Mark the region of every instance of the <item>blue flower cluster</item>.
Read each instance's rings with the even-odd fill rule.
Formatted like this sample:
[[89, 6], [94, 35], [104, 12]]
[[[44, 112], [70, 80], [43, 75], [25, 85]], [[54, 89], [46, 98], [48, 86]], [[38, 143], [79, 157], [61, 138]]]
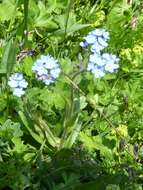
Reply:
[[84, 36], [84, 41], [80, 43], [80, 45], [83, 49], [84, 48], [90, 47], [91, 54], [89, 58], [88, 67], [87, 65], [87, 70], [92, 72], [94, 74], [95, 78], [99, 78], [103, 77], [106, 73], [107, 72], [112, 73], [116, 71], [119, 67], [118, 62], [119, 62], [119, 58], [115, 55], [107, 53], [102, 53], [102, 50], [108, 46], [108, 44], [107, 42], [109, 38], [109, 32], [108, 32], [104, 29], [96, 29], [92, 31], [88, 33], [88, 34], [85, 38]]
[[12, 74], [9, 78], [8, 84], [11, 88], [13, 92], [13, 95], [20, 97], [23, 95], [24, 95], [25, 91], [24, 90], [27, 86], [28, 84], [24, 78], [23, 79], [23, 74], [21, 73], [16, 73]]
[[58, 61], [54, 59], [54, 58], [49, 55], [46, 56], [42, 55], [34, 64], [32, 68], [32, 71], [35, 73], [37, 78], [42, 81], [47, 85], [49, 85], [55, 81], [55, 80], [59, 75], [61, 71], [60, 67], [59, 66]]

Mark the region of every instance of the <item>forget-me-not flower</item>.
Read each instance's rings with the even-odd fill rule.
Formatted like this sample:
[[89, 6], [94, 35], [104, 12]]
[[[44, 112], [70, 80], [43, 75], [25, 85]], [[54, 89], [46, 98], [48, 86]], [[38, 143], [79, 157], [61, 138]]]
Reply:
[[95, 78], [99, 78], [103, 77], [106, 73], [112, 73], [116, 71], [119, 67], [118, 62], [119, 62], [119, 58], [115, 55], [108, 53], [102, 53], [102, 50], [108, 46], [107, 40], [108, 42], [109, 38], [109, 32], [108, 32], [104, 29], [96, 29], [92, 31], [88, 33], [88, 34], [85, 38], [84, 36], [84, 41], [80, 43], [80, 45], [83, 49], [84, 48], [90, 47], [90, 51], [91, 53], [89, 57], [89, 61], [87, 66], [87, 70], [94, 74]]
[[15, 73], [13, 74], [9, 77], [8, 84], [11, 88], [13, 92], [13, 95], [20, 97], [23, 95], [24, 95], [25, 92], [24, 89], [27, 88], [28, 84], [24, 78], [23, 79], [23, 74], [21, 73]]
[[94, 67], [95, 68], [90, 71], [94, 74], [95, 79], [96, 78], [100, 78], [104, 76], [105, 74], [104, 67], [99, 66], [95, 65]]
[[106, 53], [102, 55], [103, 59], [106, 64], [105, 65], [105, 71], [110, 72], [108, 73], [113, 73], [115, 71], [119, 68], [118, 61], [119, 63], [119, 58], [116, 57], [118, 56], [111, 54]]
[[119, 67], [118, 62], [119, 62], [119, 58], [116, 57], [116, 55], [106, 53], [102, 54], [98, 54], [94, 53], [96, 54], [91, 54], [89, 58], [89, 61], [87, 66], [87, 70], [92, 72], [94, 74], [95, 78], [99, 78], [103, 77], [106, 73], [112, 73], [116, 71]]
[[60, 67], [59, 66], [58, 61], [53, 58], [52, 56], [48, 55], [46, 56], [42, 55], [34, 64], [32, 68], [32, 71], [35, 73], [37, 78], [42, 81], [47, 85], [49, 85], [54, 82], [56, 78], [58, 78], [61, 71]]
[[85, 38], [84, 36], [84, 41], [80, 43], [80, 46], [83, 48], [87, 48], [85, 47], [91, 46], [91, 51], [94, 52], [101, 53], [99, 52], [108, 46], [107, 40], [109, 39], [109, 32], [108, 32], [104, 29], [96, 29], [92, 31], [88, 33], [88, 34]]

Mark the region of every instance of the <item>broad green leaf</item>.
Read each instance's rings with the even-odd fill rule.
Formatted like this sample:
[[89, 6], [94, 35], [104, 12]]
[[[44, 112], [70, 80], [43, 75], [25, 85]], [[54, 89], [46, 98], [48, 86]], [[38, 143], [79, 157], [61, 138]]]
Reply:
[[12, 39], [10, 39], [7, 43], [5, 48], [4, 51], [2, 58], [1, 64], [0, 67], [0, 73], [7, 74], [9, 75], [12, 71], [13, 67], [16, 62], [16, 45], [14, 40]]
[[96, 145], [91, 137], [86, 134], [82, 131], [81, 131], [79, 136], [79, 140], [83, 142], [85, 146], [86, 147], [91, 151], [95, 149], [96, 149]]
[[77, 139], [77, 138], [79, 135], [81, 128], [82, 124], [81, 120], [80, 122], [78, 116], [75, 122], [73, 128], [72, 126], [72, 130], [68, 138], [64, 140], [64, 142], [62, 146], [64, 148], [71, 148]]
[[40, 127], [41, 129], [42, 127], [42, 129], [45, 133], [47, 140], [50, 144], [51, 145], [54, 147], [57, 147], [59, 145], [60, 141], [60, 139], [59, 138], [54, 136], [54, 135], [48, 126], [45, 121], [40, 118], [41, 119], [38, 119]]
[[34, 132], [32, 130], [29, 125], [28, 121], [26, 117], [22, 111], [19, 111], [18, 113], [25, 127], [26, 127], [30, 134], [38, 143], [43, 144], [44, 139], [40, 138], [42, 137], [40, 136]]
[[54, 90], [56, 91], [50, 91], [46, 88], [43, 89], [43, 91], [42, 89], [39, 97], [39, 101], [40, 99], [42, 106], [43, 104], [43, 109], [45, 106], [45, 110], [47, 106], [48, 107], [50, 108], [51, 106], [55, 106], [55, 108], [60, 109], [60, 110], [64, 108], [65, 104], [64, 95], [62, 89], [59, 89], [59, 91], [56, 87]]
[[106, 158], [109, 158], [107, 159], [111, 160], [113, 159], [113, 155], [111, 149], [110, 150], [107, 146], [103, 145], [102, 141], [102, 137], [98, 136], [100, 135], [94, 136], [92, 137], [91, 135], [87, 135], [85, 132], [81, 131], [80, 134], [79, 139], [82, 143], [83, 141], [84, 146], [89, 150], [91, 151], [96, 150], [100, 150], [102, 156], [106, 156]]

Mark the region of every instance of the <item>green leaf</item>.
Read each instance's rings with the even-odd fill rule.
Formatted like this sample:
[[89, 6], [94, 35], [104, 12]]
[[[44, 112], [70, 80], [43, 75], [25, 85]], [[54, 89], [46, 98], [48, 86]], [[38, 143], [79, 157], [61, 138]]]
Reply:
[[50, 12], [54, 11], [54, 12], [58, 10], [56, 9], [65, 9], [67, 7], [68, 1], [69, 0], [48, 0], [48, 5]]
[[125, 14], [127, 11], [130, 15], [131, 14], [130, 10], [131, 6], [131, 4], [130, 4], [125, 0], [120, 1], [122, 0], [118, 1], [117, 1], [111, 11], [107, 17], [107, 24], [110, 28], [111, 29], [114, 31], [119, 31], [127, 21], [130, 21], [130, 16], [126, 16]]
[[128, 180], [128, 179], [126, 175], [122, 174], [116, 174], [114, 175], [100, 175], [99, 178], [98, 176], [96, 180], [92, 181], [79, 185], [74, 189], [77, 190], [88, 190], [86, 189], [91, 190], [105, 190], [108, 184], [122, 184], [126, 182], [127, 184]]
[[16, 0], [4, 0], [0, 5], [0, 20], [4, 21], [5, 20], [10, 20], [18, 14], [19, 14], [19, 12], [16, 8]]
[[27, 57], [24, 59], [24, 63], [22, 65], [22, 70], [27, 76], [32, 77], [33, 73], [32, 74], [32, 69], [33, 61], [31, 57]]
[[38, 3], [38, 7], [39, 11], [37, 15], [35, 15], [34, 22], [34, 26], [37, 27], [42, 27], [50, 29], [57, 29], [58, 27], [56, 23], [54, 22], [52, 17], [49, 13], [49, 11], [42, 1], [39, 1]]
[[93, 140], [92, 138], [82, 131], [80, 133], [79, 140], [83, 142], [86, 148], [87, 146], [88, 150], [92, 151], [92, 150], [96, 149], [96, 145]]
[[[72, 34], [77, 31], [81, 30], [82, 29], [90, 26], [90, 24], [83, 24], [79, 23], [76, 21], [76, 17], [75, 14], [71, 13], [69, 16], [68, 22], [67, 24], [66, 33], [71, 35]], [[66, 15], [61, 15], [57, 17], [56, 21], [57, 21], [61, 29], [58, 30], [53, 33], [57, 35], [61, 35], [65, 34], [65, 30], [66, 16], [68, 15], [64, 14]]]
[[7, 106], [6, 97], [1, 95], [0, 98], [0, 112], [4, 110], [6, 107]]
[[60, 64], [63, 72], [67, 74], [71, 74], [70, 73], [73, 69], [73, 64], [71, 60], [69, 58], [65, 57], [63, 60], [63, 57], [60, 61]]
[[62, 147], [65, 148], [71, 148], [73, 144], [74, 144], [76, 140], [79, 135], [81, 129], [82, 123], [83, 122], [79, 121], [79, 117], [78, 116], [72, 128], [72, 130], [69, 136], [65, 141], [66, 142], [64, 142]]
[[87, 105], [86, 98], [85, 96], [81, 96], [79, 99], [80, 103], [80, 110], [84, 109]]
[[39, 121], [40, 129], [41, 127], [43, 131], [44, 130], [47, 140], [51, 146], [52, 145], [53, 147], [57, 147], [59, 145], [60, 141], [60, 139], [59, 138], [54, 136], [54, 135], [48, 126], [45, 121], [40, 118]]
[[9, 140], [10, 140], [15, 137], [16, 138], [21, 137], [23, 134], [22, 130], [20, 129], [20, 125], [21, 124], [17, 123], [12, 122], [9, 118], [0, 128], [0, 137], [3, 137]]
[[34, 132], [32, 130], [29, 125], [29, 123], [27, 119], [27, 118], [22, 111], [19, 111], [18, 113], [25, 127], [26, 127], [30, 134], [38, 143], [43, 144], [44, 140], [43, 138]]
[[16, 62], [16, 45], [14, 40], [12, 39], [10, 39], [6, 45], [4, 51], [2, 58], [1, 64], [0, 67], [0, 73], [7, 74], [9, 75], [12, 71], [13, 67]]
[[53, 18], [49, 18], [49, 14], [48, 16], [42, 15], [44, 16], [39, 16], [35, 21], [35, 22], [34, 26], [37, 27], [43, 27], [49, 29], [57, 29], [58, 27], [56, 23], [51, 19]]

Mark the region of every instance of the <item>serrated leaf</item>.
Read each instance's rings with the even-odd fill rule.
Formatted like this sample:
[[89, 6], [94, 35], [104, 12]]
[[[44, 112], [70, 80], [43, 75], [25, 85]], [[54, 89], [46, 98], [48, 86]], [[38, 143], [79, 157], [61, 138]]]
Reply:
[[65, 34], [65, 26], [66, 28], [66, 32], [67, 34], [71, 34], [82, 29], [90, 26], [90, 24], [83, 24], [79, 23], [76, 21], [76, 17], [75, 14], [71, 13], [69, 16], [69, 18], [67, 24], [67, 28], [66, 25], [66, 16], [67, 16], [66, 14], [58, 16], [56, 20], [58, 23], [60, 27], [61, 28], [53, 33], [57, 35], [61, 35]]
[[[42, 27], [50, 29], [57, 29], [58, 27], [56, 23], [54, 22], [52, 17], [49, 13], [49, 11], [42, 1], [39, 1], [38, 4], [39, 11], [38, 14], [39, 15], [35, 15], [34, 22], [34, 27]], [[36, 14], [36, 12], [34, 13]]]

